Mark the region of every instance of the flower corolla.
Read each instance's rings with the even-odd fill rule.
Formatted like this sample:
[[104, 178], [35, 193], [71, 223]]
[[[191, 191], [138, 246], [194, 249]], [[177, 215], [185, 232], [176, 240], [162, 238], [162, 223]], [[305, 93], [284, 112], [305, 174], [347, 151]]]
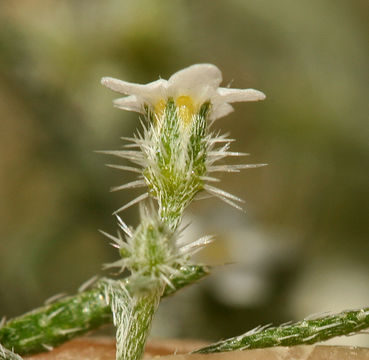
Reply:
[[142, 113], [149, 107], [158, 117], [162, 114], [165, 108], [168, 99], [172, 98], [180, 112], [182, 118], [189, 119], [200, 110], [201, 106], [208, 101], [211, 105], [209, 115], [209, 120], [215, 120], [225, 116], [232, 112], [234, 108], [230, 104], [236, 102], [257, 101], [265, 99], [265, 95], [260, 91], [252, 89], [236, 89], [220, 87], [222, 80], [222, 73], [215, 65], [209, 64], [195, 64], [179, 71], [175, 73], [167, 80], [161, 79], [145, 84], [132, 83], [109, 77], [103, 77], [101, 81], [103, 85], [126, 96], [115, 100], [114, 105], [120, 109]]

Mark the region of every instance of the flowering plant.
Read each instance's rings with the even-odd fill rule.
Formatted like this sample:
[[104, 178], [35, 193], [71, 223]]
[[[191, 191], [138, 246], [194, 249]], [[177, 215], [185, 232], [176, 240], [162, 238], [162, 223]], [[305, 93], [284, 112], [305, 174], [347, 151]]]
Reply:
[[[214, 239], [209, 235], [186, 243], [180, 238], [182, 217], [187, 206], [203, 191], [218, 198], [240, 210], [241, 199], [210, 184], [220, 181], [212, 174], [219, 172], [237, 172], [243, 169], [261, 166], [266, 164], [246, 164], [228, 165], [217, 163], [229, 156], [241, 157], [248, 154], [229, 151], [232, 140], [211, 129], [214, 121], [234, 111], [231, 103], [262, 100], [266, 98], [262, 92], [252, 89], [234, 89], [219, 87], [222, 77], [220, 70], [212, 64], [196, 64], [176, 73], [167, 80], [162, 79], [143, 85], [131, 83], [108, 77], [102, 78], [102, 84], [126, 96], [113, 101], [117, 108], [143, 114], [142, 131], [137, 133], [135, 137], [124, 139], [129, 142], [123, 150], [101, 152], [128, 160], [135, 166], [121, 164], [108, 166], [137, 173], [137, 180], [112, 188], [113, 191], [135, 188], [145, 188], [144, 193], [115, 211], [119, 229], [117, 237], [103, 232], [119, 251], [120, 259], [113, 263], [104, 265], [106, 268], [117, 267], [120, 271], [127, 270], [129, 275], [122, 279], [114, 280], [106, 278], [90, 281], [83, 285], [77, 295], [56, 300], [27, 314], [3, 323], [0, 329], [0, 359], [20, 359], [11, 349], [20, 354], [30, 354], [51, 349], [52, 347], [110, 321], [116, 325], [117, 351], [117, 360], [137, 360], [141, 358], [154, 314], [162, 297], [172, 294], [182, 287], [202, 278], [209, 273], [209, 267], [191, 263], [191, 256]], [[195, 351], [205, 353], [284, 345], [292, 345], [317, 342], [334, 336], [353, 333], [369, 327], [369, 308], [313, 319], [306, 319], [299, 323], [277, 327], [260, 327], [237, 337], [220, 342]], [[118, 215], [127, 208], [140, 202], [140, 223], [135, 230], [127, 225]]]
[[[223, 135], [218, 135], [210, 130], [211, 123], [218, 118], [224, 116], [233, 110], [230, 103], [238, 101], [255, 101], [264, 99], [265, 95], [259, 91], [251, 89], [244, 90], [223, 88], [219, 87], [222, 80], [221, 72], [216, 66], [209, 64], [197, 64], [180, 71], [171, 76], [168, 81], [162, 79], [145, 85], [134, 84], [111, 78], [102, 78], [102, 84], [127, 96], [113, 101], [116, 107], [145, 114], [146, 122], [143, 126], [143, 133], [127, 139], [130, 143], [129, 149], [118, 151], [105, 151], [104, 153], [128, 159], [139, 167], [122, 169], [138, 172], [138, 179], [127, 184], [115, 187], [113, 191], [137, 187], [146, 187], [146, 192], [117, 210], [115, 214], [138, 202], [151, 198], [158, 207], [141, 205], [141, 225], [133, 232], [118, 218], [121, 228], [127, 234], [127, 241], [108, 235], [118, 248], [122, 259], [110, 265], [129, 270], [131, 283], [134, 288], [131, 294], [126, 293], [126, 289], [108, 287], [111, 298], [115, 324], [117, 325], [117, 359], [135, 359], [140, 357], [151, 320], [152, 315], [166, 286], [173, 287], [170, 278], [179, 274], [181, 267], [188, 265], [192, 254], [210, 242], [212, 238], [207, 236], [184, 245], [178, 237], [178, 230], [185, 209], [200, 191], [204, 190], [213, 195], [238, 208], [241, 199], [209, 184], [219, 180], [209, 175], [218, 171], [237, 171], [242, 168], [261, 165], [216, 165], [217, 161], [228, 156], [240, 156], [244, 154], [228, 151], [231, 140]], [[137, 326], [137, 318], [126, 318], [130, 311], [141, 317], [142, 325]], [[137, 346], [137, 338], [141, 342], [142, 346]]]

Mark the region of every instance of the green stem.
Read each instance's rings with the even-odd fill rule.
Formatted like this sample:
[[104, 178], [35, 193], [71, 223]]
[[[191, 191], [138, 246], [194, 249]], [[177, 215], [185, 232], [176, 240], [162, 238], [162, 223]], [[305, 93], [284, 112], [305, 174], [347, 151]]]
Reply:
[[12, 349], [17, 353], [22, 355], [43, 352], [68, 340], [111, 321], [111, 316], [110, 309], [107, 305], [100, 289], [93, 289], [60, 300], [54, 303], [34, 310], [22, 316], [12, 319], [0, 329], [0, 343], [7, 348]]
[[311, 344], [326, 340], [338, 336], [347, 335], [351, 335], [365, 329], [369, 328], [369, 307], [358, 310], [347, 311], [311, 320], [307, 319], [294, 324], [282, 326], [274, 328], [256, 328], [243, 335], [235, 337], [207, 346], [193, 352], [196, 353], [210, 353], [249, 349], [262, 348], [278, 346], [290, 346], [306, 344]]
[[[53, 303], [34, 310], [19, 317], [10, 320], [0, 328], [0, 344], [9, 349], [14, 349], [15, 352], [21, 355], [27, 355], [36, 353], [46, 351], [51, 347], [57, 346], [75, 337], [112, 322], [112, 316], [110, 308], [105, 299], [105, 293], [100, 280], [93, 289], [82, 292], [76, 295], [67, 297]], [[209, 269], [202, 266], [191, 265], [180, 268], [181, 275], [176, 276], [171, 279], [174, 289], [167, 287], [164, 292], [163, 296], [169, 296], [179, 289], [200, 279], [209, 273]], [[131, 285], [126, 283], [128, 290]]]
[[[128, 316], [125, 306], [123, 305], [122, 309], [115, 309], [115, 323], [117, 330], [116, 337], [117, 341], [116, 360], [138, 360], [142, 358], [147, 338], [151, 327], [152, 319], [158, 307], [163, 289], [163, 286], [159, 285], [159, 286], [151, 290], [147, 293], [135, 295], [131, 300], [131, 305]], [[122, 301], [122, 297], [118, 300], [118, 301]]]

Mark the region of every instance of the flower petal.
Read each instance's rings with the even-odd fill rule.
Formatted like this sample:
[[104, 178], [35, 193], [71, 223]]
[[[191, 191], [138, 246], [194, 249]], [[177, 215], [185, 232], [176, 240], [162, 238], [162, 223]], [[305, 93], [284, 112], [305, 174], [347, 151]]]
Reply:
[[237, 102], [256, 101], [263, 100], [266, 98], [265, 94], [260, 91], [253, 89], [238, 89], [222, 88], [218, 88], [217, 91], [218, 95], [220, 95], [222, 101], [230, 103]]
[[103, 77], [101, 81], [102, 85], [106, 86], [114, 91], [122, 93], [128, 95], [136, 95], [138, 99], [141, 98], [146, 102], [153, 104], [161, 98], [165, 96], [166, 93], [167, 81], [162, 79], [157, 80], [153, 82], [143, 85], [142, 84], [132, 83], [109, 77]]
[[210, 120], [215, 120], [219, 118], [223, 117], [234, 111], [233, 107], [229, 104], [227, 103], [218, 103], [220, 104], [215, 104], [212, 109], [209, 116]]
[[142, 101], [141, 101], [134, 95], [116, 99], [113, 102], [114, 106], [120, 109], [124, 110], [137, 112], [141, 113], [143, 112]]
[[[220, 70], [215, 65], [209, 64], [196, 64], [177, 72], [170, 77], [168, 81], [168, 94], [175, 97], [182, 95], [189, 95], [193, 97], [195, 101], [201, 102], [207, 100], [206, 97], [210, 97], [213, 92], [217, 89], [222, 80], [222, 75]], [[202, 99], [197, 99], [198, 96]]]

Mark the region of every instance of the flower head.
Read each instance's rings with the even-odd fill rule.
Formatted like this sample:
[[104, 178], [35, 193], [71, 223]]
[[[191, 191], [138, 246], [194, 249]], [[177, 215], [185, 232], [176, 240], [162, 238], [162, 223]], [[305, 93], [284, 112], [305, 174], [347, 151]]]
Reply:
[[145, 85], [131, 83], [107, 77], [101, 79], [104, 85], [127, 96], [114, 101], [117, 108], [144, 113], [147, 122], [142, 124], [144, 130], [133, 138], [125, 138], [133, 144], [126, 145], [127, 149], [116, 151], [108, 151], [104, 153], [127, 159], [140, 167], [132, 167], [117, 165], [113, 167], [138, 173], [138, 179], [126, 184], [114, 187], [113, 191], [140, 187], [147, 188], [145, 192], [116, 211], [116, 213], [149, 197], [156, 199], [158, 206], [160, 220], [167, 224], [171, 230], [177, 229], [184, 210], [200, 191], [204, 190], [237, 208], [241, 207], [234, 202], [243, 202], [239, 198], [209, 184], [218, 181], [211, 173], [223, 171], [230, 172], [237, 172], [242, 169], [260, 166], [264, 164], [252, 165], [218, 165], [217, 162], [228, 156], [242, 156], [246, 154], [228, 151], [232, 140], [210, 129], [213, 120], [226, 115], [234, 109], [230, 104], [234, 102], [263, 100], [265, 96], [262, 92], [252, 89], [232, 89], [219, 87], [222, 80], [221, 72], [216, 66], [209, 64], [196, 64], [175, 73], [167, 80], [160, 79]]
[[222, 81], [222, 76], [221, 72], [215, 65], [209, 64], [196, 64], [177, 72], [171, 76], [168, 80], [161, 79], [144, 85], [124, 81], [109, 77], [102, 78], [102, 84], [115, 91], [127, 95], [114, 101], [115, 106], [124, 110], [133, 111], [141, 113], [145, 113], [145, 108], [149, 107], [155, 114], [160, 116], [164, 110], [168, 99], [172, 98], [178, 108], [183, 120], [190, 120], [192, 116], [198, 112], [203, 104], [207, 102], [211, 104], [209, 115], [210, 120], [215, 120], [227, 115], [234, 110], [230, 104], [236, 102], [257, 101], [265, 99], [265, 95], [260, 91], [252, 89], [234, 89], [219, 87]]

